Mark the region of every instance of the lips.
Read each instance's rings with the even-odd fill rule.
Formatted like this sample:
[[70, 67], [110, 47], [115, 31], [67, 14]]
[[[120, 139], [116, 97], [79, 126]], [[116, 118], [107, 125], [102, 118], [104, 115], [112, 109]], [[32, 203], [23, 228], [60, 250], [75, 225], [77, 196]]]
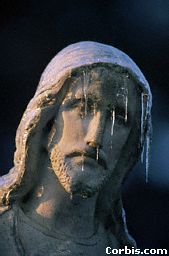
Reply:
[[100, 148], [99, 152], [99, 156], [97, 161], [96, 156], [97, 154], [96, 149], [92, 149], [92, 150], [83, 151], [81, 150], [76, 150], [68, 155], [68, 157], [73, 157], [82, 156], [93, 159], [94, 160], [105, 169], [107, 169], [107, 164], [106, 157], [104, 153]]

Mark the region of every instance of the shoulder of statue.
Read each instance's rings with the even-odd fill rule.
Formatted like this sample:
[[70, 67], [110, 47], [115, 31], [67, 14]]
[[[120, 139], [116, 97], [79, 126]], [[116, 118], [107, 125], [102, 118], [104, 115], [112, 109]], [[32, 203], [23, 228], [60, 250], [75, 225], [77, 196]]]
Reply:
[[15, 217], [15, 212], [13, 208], [14, 207], [8, 206], [10, 207], [0, 207], [0, 236], [2, 233], [6, 234], [4, 233], [9, 234], [7, 233], [11, 234], [11, 230], [13, 230]]
[[14, 210], [10, 207], [0, 207], [0, 233], [4, 231], [1, 230], [6, 230], [6, 231], [10, 229], [11, 226], [13, 226], [14, 218]]
[[14, 256], [18, 256], [18, 254], [15, 243], [14, 230], [15, 214], [15, 210], [14, 212], [13, 207], [0, 207], [0, 255], [5, 256], [5, 255]]
[[9, 206], [0, 206], [0, 217], [6, 212], [12, 208]]

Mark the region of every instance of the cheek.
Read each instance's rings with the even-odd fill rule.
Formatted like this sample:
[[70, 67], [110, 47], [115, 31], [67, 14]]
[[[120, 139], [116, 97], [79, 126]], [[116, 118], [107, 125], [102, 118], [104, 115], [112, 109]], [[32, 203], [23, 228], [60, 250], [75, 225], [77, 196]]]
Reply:
[[62, 135], [60, 141], [60, 143], [66, 143], [67, 145], [72, 142], [73, 143], [77, 142], [80, 139], [84, 136], [84, 131], [82, 123], [82, 119], [78, 116], [77, 115], [74, 111], [67, 111], [63, 112], [62, 113], [63, 127], [62, 131]]
[[107, 153], [108, 158], [110, 162], [114, 162], [114, 161], [118, 160], [122, 152], [122, 150], [124, 146], [125, 145], [128, 138], [130, 132], [130, 128], [124, 127], [115, 127], [114, 132], [112, 136], [111, 135], [110, 131], [106, 133], [105, 137], [106, 137], [104, 145], [105, 150]]

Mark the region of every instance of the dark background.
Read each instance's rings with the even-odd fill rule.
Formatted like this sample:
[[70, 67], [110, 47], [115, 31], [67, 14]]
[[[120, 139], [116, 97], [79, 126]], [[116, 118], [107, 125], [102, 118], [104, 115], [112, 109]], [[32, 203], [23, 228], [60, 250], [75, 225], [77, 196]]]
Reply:
[[123, 195], [129, 230], [137, 241], [139, 248], [165, 248], [169, 250], [169, 173], [168, 169], [169, 163], [169, 99], [169, 0], [139, 0], [83, 1], [32, 0], [26, 1], [22, 0], [0, 0], [0, 7], [0, 170], [3, 175], [12, 167], [13, 158], [15, 133], [23, 112], [34, 93], [41, 74], [48, 62], [59, 50], [72, 43], [85, 40], [92, 40], [112, 45], [126, 52], [138, 65], [151, 85], [153, 96], [153, 125], [154, 131], [149, 184], [145, 183], [144, 173], [145, 165], [138, 162], [138, 164], [124, 187]]

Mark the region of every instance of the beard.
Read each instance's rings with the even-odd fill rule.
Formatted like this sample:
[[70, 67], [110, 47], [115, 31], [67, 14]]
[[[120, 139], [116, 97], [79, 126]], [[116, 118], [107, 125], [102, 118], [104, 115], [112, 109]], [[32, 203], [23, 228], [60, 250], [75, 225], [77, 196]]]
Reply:
[[62, 155], [61, 151], [57, 145], [55, 144], [51, 150], [50, 152], [50, 156], [51, 166], [58, 180], [63, 187], [67, 193], [74, 195], [78, 194], [82, 196], [83, 197], [90, 197], [100, 191], [109, 177], [108, 175], [104, 175], [101, 169], [103, 168], [99, 167], [98, 166], [99, 172], [98, 170], [94, 171], [92, 171], [92, 166], [88, 166], [88, 168], [84, 167], [84, 171], [82, 171], [82, 161], [73, 159], [72, 158], [68, 159]]

